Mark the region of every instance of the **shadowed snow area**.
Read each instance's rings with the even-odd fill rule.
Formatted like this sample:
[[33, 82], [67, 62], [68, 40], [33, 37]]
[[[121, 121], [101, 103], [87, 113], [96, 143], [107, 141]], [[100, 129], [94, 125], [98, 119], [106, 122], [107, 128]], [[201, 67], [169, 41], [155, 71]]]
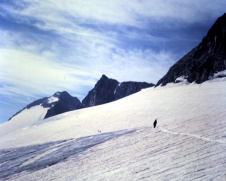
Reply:
[[[226, 159], [225, 156], [226, 145], [213, 140], [209, 141], [197, 138], [193, 136], [170, 133], [163, 131], [158, 128], [152, 131], [150, 127], [142, 127], [135, 131], [132, 131], [128, 134], [121, 134], [121, 136], [114, 139], [108, 139], [92, 148], [89, 144], [85, 152], [69, 159], [67, 156], [76, 155], [77, 149], [71, 149], [77, 146], [76, 141], [68, 141], [65, 143], [56, 143], [52, 146], [46, 145], [46, 151], [55, 150], [51, 153], [47, 154], [37, 160], [33, 158], [34, 162], [27, 165], [18, 166], [16, 170], [21, 170], [26, 171], [9, 179], [22, 181], [25, 180], [107, 180], [171, 180], [221, 180], [225, 178]], [[38, 151], [32, 155], [39, 155]], [[66, 157], [67, 158], [64, 162], [60, 162]], [[89, 141], [95, 141], [90, 138]], [[59, 161], [60, 163], [54, 164]], [[81, 141], [87, 141], [85, 139]], [[45, 167], [45, 169], [40, 169]]]
[[116, 137], [121, 136], [125, 134], [131, 133], [133, 131], [127, 131], [123, 130], [125, 131], [121, 131], [96, 135], [84, 137], [77, 139], [72, 139], [54, 142], [47, 143], [43, 144], [24, 147], [0, 150], [0, 179], [5, 178], [12, 175], [26, 171], [28, 172], [33, 171], [39, 170], [50, 166], [66, 160], [88, 149], [89, 148], [99, 144]]
[[[23, 119], [12, 122], [8, 122], [0, 126], [0, 154], [1, 178], [5, 180], [100, 180], [214, 180], [226, 180], [226, 95], [226, 77], [214, 79], [200, 84], [190, 84], [186, 85], [182, 82], [175, 84], [169, 84], [165, 87], [149, 88], [130, 96], [111, 103], [61, 114], [47, 119], [28, 122], [24, 123]], [[158, 118], [157, 128], [153, 129], [153, 121]]]

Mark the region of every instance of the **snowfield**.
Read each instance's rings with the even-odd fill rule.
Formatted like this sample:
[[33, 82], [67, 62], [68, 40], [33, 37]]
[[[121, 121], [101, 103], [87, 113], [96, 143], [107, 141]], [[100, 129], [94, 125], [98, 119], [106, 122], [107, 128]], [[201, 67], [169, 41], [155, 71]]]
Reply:
[[[69, 112], [46, 119], [36, 115], [34, 109], [44, 112], [46, 110], [40, 110], [38, 106], [27, 112], [29, 116], [21, 116], [17, 119], [0, 125], [0, 179], [7, 180], [124, 180], [226, 180], [226, 77], [211, 80], [200, 84], [187, 84], [184, 80], [177, 84], [169, 84], [164, 87], [149, 88], [127, 97], [114, 102], [98, 106]], [[153, 128], [153, 121], [158, 118], [157, 128]]]

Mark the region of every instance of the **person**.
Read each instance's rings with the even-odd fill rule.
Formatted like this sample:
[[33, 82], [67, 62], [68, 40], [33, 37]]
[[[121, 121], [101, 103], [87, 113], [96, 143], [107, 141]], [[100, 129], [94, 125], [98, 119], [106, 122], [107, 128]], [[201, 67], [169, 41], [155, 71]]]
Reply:
[[157, 126], [157, 120], [156, 118], [153, 124], [154, 128]]

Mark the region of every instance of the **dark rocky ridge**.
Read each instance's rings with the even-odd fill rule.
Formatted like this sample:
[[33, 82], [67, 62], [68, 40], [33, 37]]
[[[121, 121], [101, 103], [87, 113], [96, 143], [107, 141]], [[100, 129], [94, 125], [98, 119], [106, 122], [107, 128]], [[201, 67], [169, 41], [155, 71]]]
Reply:
[[[154, 84], [150, 84], [143, 82], [127, 82], [119, 83], [117, 80], [111, 79], [104, 75], [102, 75], [101, 79], [97, 82], [95, 86], [88, 94], [83, 100], [81, 104], [80, 100], [76, 97], [72, 97], [69, 93], [65, 91], [61, 92], [57, 92], [52, 96], [39, 99], [33, 102], [18, 112], [9, 119], [10, 120], [18, 114], [22, 112], [23, 110], [32, 108], [32, 107], [40, 105], [44, 108], [49, 108], [47, 111], [46, 116], [45, 114], [44, 119], [63, 113], [79, 109], [86, 107], [89, 107], [98, 105], [111, 102], [116, 100], [127, 96], [137, 92], [144, 88], [154, 86]], [[58, 100], [56, 101], [51, 101], [51, 98], [58, 98]]]
[[189, 83], [194, 82], [201, 83], [207, 80], [211, 77], [216, 73], [222, 71], [226, 69], [226, 14], [222, 15], [224, 16], [219, 17], [198, 46], [193, 49], [176, 63], [172, 66], [164, 77], [159, 80], [156, 86], [160, 85], [164, 86], [168, 83], [174, 82], [177, 78], [182, 76], [186, 78]]
[[47, 112], [47, 113], [44, 118], [44, 119], [49, 117], [53, 116], [66, 112], [83, 108], [82, 104], [78, 98], [77, 97], [73, 97], [68, 93], [66, 91], [62, 91], [64, 92], [54, 94], [54, 97], [58, 97], [59, 99], [59, 100], [55, 102], [54, 106], [50, 108]]
[[119, 86], [116, 87], [115, 94], [115, 100], [117, 100], [130, 95], [140, 91], [142, 89], [154, 86], [154, 84], [150, 84], [145, 82], [134, 82], [131, 81], [127, 82], [123, 82], [117, 85]]
[[144, 88], [151, 87], [155, 85], [143, 82], [124, 82], [120, 83], [116, 80], [108, 78], [106, 75], [102, 75], [101, 79], [97, 82], [94, 88], [90, 91], [89, 92], [87, 96], [83, 99], [82, 103], [84, 107], [89, 107], [111, 102], [127, 96], [137, 92]]
[[114, 92], [116, 88], [119, 83], [118, 81], [113, 79], [109, 79], [107, 76], [103, 75], [102, 75], [101, 79], [97, 82], [95, 86], [82, 101], [83, 106], [85, 107], [89, 107], [102, 104], [111, 102], [115, 100], [114, 93]]
[[49, 102], [49, 98], [51, 97], [47, 97], [40, 99], [37, 100], [28, 105], [11, 117], [8, 121], [9, 121], [14, 117], [21, 112], [26, 109], [29, 109], [36, 106], [40, 105], [44, 108], [49, 108], [46, 115], [45, 115], [44, 119], [49, 117], [53, 116], [66, 112], [82, 108], [83, 107], [81, 102], [80, 102], [78, 98], [74, 97], [73, 97], [68, 93], [65, 91], [61, 92], [56, 92], [52, 97], [58, 98], [60, 100], [53, 102]]

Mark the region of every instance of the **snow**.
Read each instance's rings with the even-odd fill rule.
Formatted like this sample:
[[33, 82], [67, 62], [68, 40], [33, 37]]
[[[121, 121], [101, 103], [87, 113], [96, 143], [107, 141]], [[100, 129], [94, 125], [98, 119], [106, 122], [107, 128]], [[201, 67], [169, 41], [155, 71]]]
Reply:
[[120, 88], [121, 83], [119, 83], [115, 89], [114, 92], [114, 96], [116, 92], [116, 90], [119, 86]]
[[178, 83], [179, 83], [179, 82], [184, 84], [186, 84], [184, 85], [189, 84], [185, 76], [181, 76], [179, 77], [174, 81]]
[[[130, 180], [226, 180], [226, 95], [225, 78], [219, 78], [199, 84], [194, 83], [186, 85], [181, 82], [177, 84], [170, 84], [164, 87], [148, 88], [130, 96], [111, 103], [61, 114], [44, 120], [37, 116], [29, 119], [24, 119], [26, 115], [19, 117], [0, 126], [0, 171], [0, 179], [13, 180]], [[153, 128], [152, 123], [158, 117], [157, 129]], [[4, 174], [8, 174], [8, 178], [4, 178]], [[35, 110], [31, 109], [30, 111], [35, 114]]]
[[[30, 109], [26, 109], [21, 112], [12, 118], [11, 120], [0, 126], [0, 137], [4, 136], [4, 137], [8, 135], [9, 133], [14, 132], [14, 135], [18, 130], [18, 133], [20, 133], [27, 130], [28, 131], [31, 125], [34, 124], [38, 123], [41, 120], [43, 120], [45, 115], [46, 115], [47, 111], [50, 108], [44, 108], [40, 105], [32, 107]], [[12, 148], [15, 145], [11, 145]], [[15, 139], [17, 136], [15, 134]], [[9, 138], [12, 139], [14, 138]], [[1, 149], [1, 145], [0, 147]]]
[[[226, 70], [225, 70], [223, 71], [222, 71], [215, 73], [213, 77], [211, 77], [211, 79], [220, 77], [226, 77]], [[224, 78], [224, 79], [225, 79], [226, 78]]]
[[[56, 102], [60, 99], [57, 97], [53, 96], [49, 98], [48, 97], [48, 102], [49, 104], [55, 102]], [[59, 94], [59, 93], [58, 92], [58, 94]]]
[[16, 173], [20, 173], [26, 171], [30, 171], [39, 170], [45, 168], [50, 165], [54, 165], [55, 163], [59, 163], [70, 157], [72, 157], [89, 148], [102, 143], [109, 140], [132, 132], [133, 131], [128, 131], [120, 131], [112, 133], [108, 133], [90, 136], [77, 139], [61, 140], [63, 141], [52, 142], [39, 145], [34, 145], [21, 148], [15, 148], [7, 150], [2, 150], [3, 156], [0, 157], [2, 163], [0, 173], [1, 178], [9, 176], [12, 172]]

